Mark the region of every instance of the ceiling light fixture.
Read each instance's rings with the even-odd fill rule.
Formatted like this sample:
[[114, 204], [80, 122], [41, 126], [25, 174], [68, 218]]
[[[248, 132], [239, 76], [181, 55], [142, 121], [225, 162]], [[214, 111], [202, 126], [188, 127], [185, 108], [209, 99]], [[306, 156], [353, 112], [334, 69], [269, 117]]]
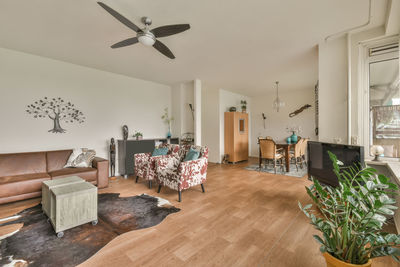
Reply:
[[139, 42], [144, 45], [147, 46], [153, 46], [156, 40], [154, 34], [152, 33], [148, 30], [145, 30], [142, 32], [137, 33], [137, 37]]
[[279, 81], [274, 82], [276, 83], [276, 98], [273, 103], [273, 107], [278, 113], [281, 107], [282, 109], [285, 105], [285, 102], [281, 101], [279, 97], [279, 91], [278, 84], [279, 86]]

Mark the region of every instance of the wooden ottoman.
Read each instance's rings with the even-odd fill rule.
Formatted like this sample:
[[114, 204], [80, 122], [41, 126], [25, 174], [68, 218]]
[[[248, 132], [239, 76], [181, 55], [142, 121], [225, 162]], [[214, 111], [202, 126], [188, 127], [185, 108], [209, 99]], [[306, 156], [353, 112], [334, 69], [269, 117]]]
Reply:
[[67, 184], [67, 185], [56, 187], [51, 189], [51, 202], [50, 221], [58, 237], [62, 237], [64, 235], [63, 231], [89, 222], [96, 226], [98, 220], [97, 211], [97, 187], [87, 182], [83, 182], [81, 183]]
[[70, 176], [72, 177], [61, 178], [42, 182], [42, 200], [41, 205], [42, 203], [42, 209], [46, 215], [50, 218], [51, 216], [51, 212], [50, 214], [51, 208], [50, 203], [51, 195], [50, 190], [53, 188], [70, 184], [85, 182], [83, 179], [77, 176]]

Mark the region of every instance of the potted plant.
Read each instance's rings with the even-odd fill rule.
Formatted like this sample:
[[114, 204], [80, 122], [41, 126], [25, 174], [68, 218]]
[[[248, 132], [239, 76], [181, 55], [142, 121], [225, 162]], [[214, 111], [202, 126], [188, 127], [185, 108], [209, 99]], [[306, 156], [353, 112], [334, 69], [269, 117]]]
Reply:
[[143, 134], [141, 132], [137, 131], [135, 131], [133, 136], [134, 138], [135, 136], [136, 140], [142, 140], [143, 136]]
[[311, 210], [312, 204], [302, 206], [299, 201], [299, 207], [310, 220], [312, 225], [323, 234], [313, 236], [321, 245], [320, 250], [325, 258], [328, 267], [363, 266], [371, 266], [373, 258], [390, 255], [396, 260], [400, 262], [400, 235], [382, 232], [382, 228], [386, 221], [388, 216], [392, 216], [396, 208], [394, 199], [390, 197], [397, 189], [397, 185], [393, 184], [386, 176], [377, 173], [375, 169], [362, 166], [358, 163], [350, 167], [344, 167], [334, 154], [328, 152], [333, 163], [333, 169], [339, 181], [339, 187], [322, 186], [315, 178], [310, 188], [306, 187], [307, 193], [319, 210]]
[[247, 101], [245, 100], [241, 100], [241, 104], [242, 112], [245, 113], [247, 108]]
[[161, 117], [168, 126], [168, 129], [167, 138], [171, 138], [172, 134], [171, 133], [171, 124], [174, 119], [173, 117], [169, 117], [169, 115], [168, 108], [165, 108], [164, 111], [164, 115]]

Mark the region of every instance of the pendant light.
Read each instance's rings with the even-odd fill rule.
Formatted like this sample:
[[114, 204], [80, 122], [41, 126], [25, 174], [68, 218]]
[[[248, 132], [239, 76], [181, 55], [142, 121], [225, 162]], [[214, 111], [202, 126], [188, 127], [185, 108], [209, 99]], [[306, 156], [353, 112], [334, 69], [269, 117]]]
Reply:
[[279, 86], [279, 81], [274, 82], [276, 83], [276, 98], [273, 103], [273, 107], [278, 113], [281, 107], [282, 109], [285, 105], [285, 102], [281, 101], [279, 97], [279, 91], [278, 84]]

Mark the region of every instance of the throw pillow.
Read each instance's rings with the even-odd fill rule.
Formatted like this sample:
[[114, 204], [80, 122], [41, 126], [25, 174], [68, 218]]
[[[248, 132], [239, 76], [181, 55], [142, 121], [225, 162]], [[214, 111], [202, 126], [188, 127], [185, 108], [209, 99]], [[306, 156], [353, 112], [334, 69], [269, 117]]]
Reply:
[[156, 156], [167, 155], [168, 151], [168, 148], [166, 147], [158, 147], [160, 148], [155, 148], [152, 154], [152, 156]]
[[92, 162], [95, 157], [96, 153], [94, 150], [90, 150], [86, 148], [81, 148], [83, 149], [74, 149], [68, 160], [66, 165], [63, 167], [66, 168], [89, 167], [92, 167]]
[[183, 161], [186, 162], [184, 161], [189, 161], [198, 159], [200, 155], [200, 151], [198, 151], [192, 148], [190, 148], [190, 149], [186, 155]]

